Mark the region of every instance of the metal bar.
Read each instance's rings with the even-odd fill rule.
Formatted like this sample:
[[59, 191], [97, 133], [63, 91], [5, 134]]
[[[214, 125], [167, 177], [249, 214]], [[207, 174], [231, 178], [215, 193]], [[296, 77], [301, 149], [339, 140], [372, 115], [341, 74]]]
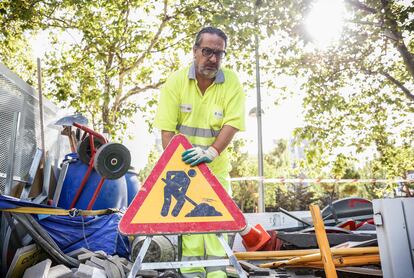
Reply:
[[[406, 228], [405, 230], [406, 236], [409, 240], [407, 242], [408, 245], [410, 250], [414, 250], [412, 244], [414, 240], [410, 235], [414, 235], [414, 233], [411, 229], [413, 228], [412, 219], [410, 219], [409, 215], [410, 207], [411, 209], [414, 207], [412, 202], [406, 202], [402, 201], [401, 206], [402, 204], [401, 210], [402, 208], [404, 223]], [[413, 252], [410, 252], [411, 257], [410, 255], [411, 264], [414, 268], [414, 256]]]
[[108, 142], [106, 138], [101, 134], [87, 127], [82, 125], [75, 122], [74, 121], [73, 126], [74, 126], [90, 134], [99, 138], [103, 141], [104, 144]]
[[175, 269], [185, 267], [200, 267], [221, 266], [226, 266], [231, 264], [229, 259], [221, 259], [219, 260], [210, 260], [188, 261], [167, 262], [151, 263], [143, 263], [141, 268], [139, 268], [143, 270], [156, 269]]
[[91, 210], [100, 192], [102, 187], [105, 180], [106, 179], [102, 177], [99, 182], [97, 188], [96, 188], [92, 197], [87, 207], [88, 210]]
[[33, 203], [39, 204], [48, 199], [49, 193], [50, 181], [52, 173], [52, 164], [51, 157], [47, 154], [45, 157], [45, 161], [43, 171], [44, 171], [43, 178], [43, 186], [41, 194], [38, 195], [33, 201]]
[[[262, 135], [262, 122], [261, 96], [260, 83], [261, 85], [260, 76], [260, 64], [259, 47], [259, 43], [258, 32], [255, 32], [254, 36], [255, 40], [255, 52], [256, 74], [256, 83], [257, 99], [256, 114], [257, 120], [258, 142], [258, 175], [262, 178], [258, 180], [258, 194], [259, 192], [258, 201], [258, 212], [265, 212], [264, 190], [263, 177], [263, 158]], [[257, 9], [260, 1], [256, 1], [254, 7], [254, 11], [255, 25], [257, 30], [259, 29], [257, 25], [258, 20]]]
[[[17, 136], [19, 128], [20, 118], [20, 112], [16, 112], [13, 114], [12, 131], [10, 139], [8, 159], [7, 172], [5, 183], [4, 195], [10, 195], [12, 187], [13, 181], [15, 152]], [[2, 251], [2, 262], [1, 273], [4, 274], [7, 272], [7, 264], [3, 264], [6, 259], [7, 255], [4, 250], [6, 246], [5, 245], [5, 240], [10, 230], [6, 229], [9, 227], [6, 219], [4, 214], [2, 214], [1, 217], [0, 231], [0, 235], [2, 239], [0, 242], [0, 246]]]
[[40, 58], [37, 58], [37, 69], [38, 87], [39, 107], [40, 120], [41, 142], [41, 148], [43, 151], [42, 160], [45, 161], [45, 155], [46, 151], [45, 146], [44, 118], [43, 104], [42, 89], [42, 85], [41, 87], [42, 80], [41, 63]]
[[12, 187], [14, 170], [15, 153], [15, 149], [18, 132], [20, 120], [20, 112], [15, 112], [13, 116], [12, 128], [11, 139], [10, 138], [9, 153], [8, 159], [7, 174], [5, 184], [5, 188], [4, 195], [10, 195]]
[[146, 253], [150, 245], [152, 239], [151, 235], [146, 237], [137, 257], [129, 274], [128, 273], [128, 278], [132, 278], [136, 276], [139, 270], [160, 269], [176, 269], [184, 267], [201, 267], [218, 266], [222, 266], [233, 265], [241, 278], [247, 278], [245, 273], [231, 249], [221, 233], [217, 235], [219, 240], [229, 258], [230, 259], [209, 260], [187, 261], [182, 261], [151, 263], [142, 263]]
[[263, 165], [263, 157], [262, 136], [262, 132], [261, 103], [260, 80], [259, 60], [258, 41], [258, 36], [255, 32], [255, 43], [256, 47], [255, 51], [256, 53], [256, 77], [257, 99], [257, 106], [256, 113], [257, 121], [258, 143], [258, 172], [260, 179], [258, 179], [258, 190], [259, 194], [258, 207], [258, 212], [265, 212], [264, 191], [263, 174], [264, 176]]
[[333, 260], [329, 243], [327, 237], [323, 221], [321, 217], [320, 208], [316, 205], [310, 205], [310, 210], [312, 217], [315, 229], [315, 233], [320, 251], [325, 272], [326, 278], [336, 278], [337, 276]]
[[61, 172], [60, 170], [59, 178], [55, 189], [53, 200], [53, 206], [58, 206], [59, 201], [61, 192], [63, 185], [63, 183], [66, 177], [67, 172], [69, 165], [69, 161], [68, 163], [67, 161], [62, 164]]
[[[13, 176], [13, 181], [24, 183], [29, 182], [21, 177], [17, 176]], [[5, 179], [7, 178], [7, 174], [5, 173], [0, 173], [0, 177], [1, 179]]]
[[286, 210], [282, 208], [279, 208], [279, 211], [285, 214], [299, 222], [307, 226], [312, 227], [312, 224], [309, 223], [295, 216]]
[[33, 184], [37, 171], [41, 162], [41, 159], [43, 154], [42, 150], [37, 148], [29, 171], [29, 177], [27, 182], [23, 188], [22, 192], [20, 195], [20, 199], [27, 199], [29, 196], [32, 184]]
[[226, 241], [221, 233], [219, 234], [217, 234], [217, 236], [227, 255], [229, 259], [229, 264], [233, 265], [235, 268], [240, 278], [247, 278], [247, 276], [243, 270], [240, 264], [235, 256], [233, 252]]
[[138, 254], [130, 272], [128, 275], [128, 278], [135, 278], [138, 272], [142, 267], [143, 265], [142, 263], [146, 253], [149, 247], [152, 240], [152, 236], [147, 236], [145, 239], [143, 244]]
[[32, 162], [31, 166], [29, 170], [29, 175], [28, 182], [29, 184], [33, 184], [35, 177], [41, 161], [43, 151], [41, 149], [37, 148]]

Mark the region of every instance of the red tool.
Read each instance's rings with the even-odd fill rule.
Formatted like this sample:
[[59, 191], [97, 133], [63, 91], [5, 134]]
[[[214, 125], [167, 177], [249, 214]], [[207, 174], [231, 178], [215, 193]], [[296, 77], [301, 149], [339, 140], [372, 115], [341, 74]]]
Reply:
[[102, 188], [105, 179], [117, 179], [123, 177], [130, 167], [131, 157], [129, 150], [123, 145], [119, 143], [110, 142], [108, 143], [105, 137], [89, 128], [78, 123], [73, 123], [73, 125], [79, 129], [84, 131], [83, 139], [78, 148], [78, 154], [81, 161], [89, 166], [81, 183], [71, 204], [70, 208], [73, 208], [76, 204], [90, 176], [93, 169], [94, 168], [101, 178], [87, 207], [89, 211], [93, 206]]

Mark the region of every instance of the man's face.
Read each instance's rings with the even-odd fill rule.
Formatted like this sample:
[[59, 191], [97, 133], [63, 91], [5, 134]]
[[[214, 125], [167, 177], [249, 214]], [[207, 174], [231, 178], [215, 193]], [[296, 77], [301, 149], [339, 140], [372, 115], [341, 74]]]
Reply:
[[201, 35], [201, 40], [200, 45], [193, 49], [195, 70], [198, 77], [209, 79], [214, 79], [220, 67], [221, 61], [222, 60], [221, 55], [225, 49], [225, 43], [223, 39], [219, 36], [215, 34], [205, 33]]

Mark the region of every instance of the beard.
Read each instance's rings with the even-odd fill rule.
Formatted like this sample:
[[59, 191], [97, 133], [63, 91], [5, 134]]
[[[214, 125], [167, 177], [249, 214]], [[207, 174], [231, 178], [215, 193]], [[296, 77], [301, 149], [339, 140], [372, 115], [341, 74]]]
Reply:
[[215, 78], [216, 75], [218, 71], [219, 65], [206, 65], [208, 66], [202, 65], [198, 65], [199, 70], [198, 70], [201, 75], [206, 78], [211, 79]]

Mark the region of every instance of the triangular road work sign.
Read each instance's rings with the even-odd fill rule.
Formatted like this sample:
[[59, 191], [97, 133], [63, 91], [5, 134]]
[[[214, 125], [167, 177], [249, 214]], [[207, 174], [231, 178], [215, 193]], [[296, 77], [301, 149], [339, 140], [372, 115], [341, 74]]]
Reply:
[[120, 232], [125, 235], [185, 234], [190, 233], [222, 232], [239, 231], [246, 227], [246, 223], [242, 213], [213, 174], [204, 163], [192, 168], [181, 160], [181, 153], [192, 146], [184, 135], [176, 135], [171, 141], [127, 210], [120, 222], [119, 227]]

